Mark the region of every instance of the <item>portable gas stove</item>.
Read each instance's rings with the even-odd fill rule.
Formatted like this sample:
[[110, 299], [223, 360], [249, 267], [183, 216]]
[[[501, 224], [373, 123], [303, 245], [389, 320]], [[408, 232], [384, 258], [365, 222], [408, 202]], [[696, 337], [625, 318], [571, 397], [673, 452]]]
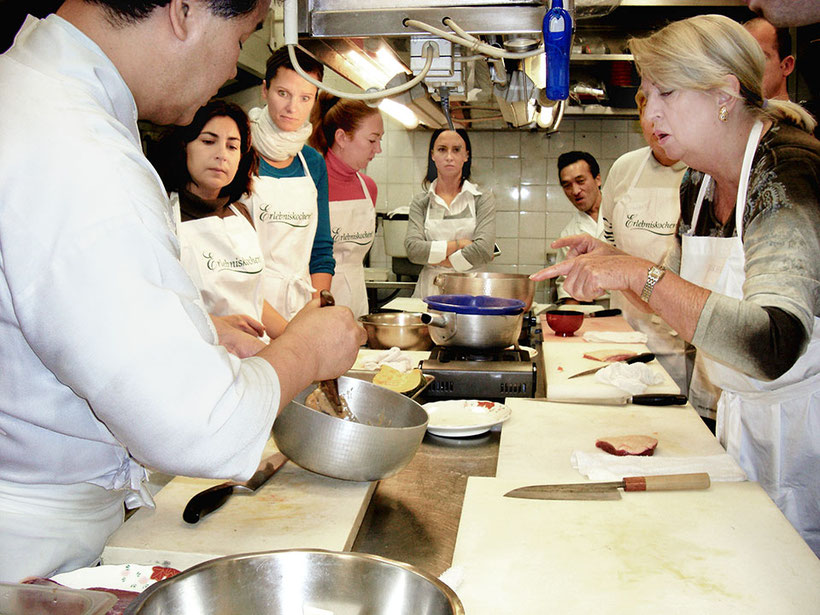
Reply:
[[507, 397], [534, 397], [537, 383], [537, 365], [526, 350], [514, 348], [495, 350], [479, 350], [470, 348], [448, 347], [437, 346], [431, 350], [430, 358], [421, 361], [420, 366], [423, 373], [432, 375], [436, 378], [425, 391], [424, 397], [431, 400], [438, 399], [473, 399], [502, 400]]

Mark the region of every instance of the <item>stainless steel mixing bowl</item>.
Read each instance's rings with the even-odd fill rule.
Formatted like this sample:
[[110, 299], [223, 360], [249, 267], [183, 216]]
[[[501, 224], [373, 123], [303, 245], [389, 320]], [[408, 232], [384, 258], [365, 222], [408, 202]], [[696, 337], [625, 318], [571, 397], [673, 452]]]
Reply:
[[273, 435], [278, 449], [295, 463], [308, 470], [331, 477], [356, 481], [371, 481], [383, 479], [396, 474], [410, 462], [419, 447], [427, 427], [428, 415], [420, 405], [406, 396], [360, 379], [342, 376], [338, 380], [339, 392], [346, 400], [358, 423], [333, 417], [305, 406], [305, 398], [317, 385], [311, 385], [280, 411], [273, 425]]
[[126, 615], [287, 615], [307, 613], [312, 608], [339, 615], [464, 615], [464, 609], [456, 594], [442, 582], [421, 570], [412, 566], [372, 555], [309, 549], [297, 549], [228, 556], [201, 563], [175, 576], [150, 586], [126, 609]]
[[361, 316], [359, 320], [367, 332], [369, 348], [378, 349], [386, 349], [397, 347], [403, 350], [429, 350], [433, 344], [427, 325], [423, 322], [421, 313], [403, 312], [394, 313], [377, 313]]

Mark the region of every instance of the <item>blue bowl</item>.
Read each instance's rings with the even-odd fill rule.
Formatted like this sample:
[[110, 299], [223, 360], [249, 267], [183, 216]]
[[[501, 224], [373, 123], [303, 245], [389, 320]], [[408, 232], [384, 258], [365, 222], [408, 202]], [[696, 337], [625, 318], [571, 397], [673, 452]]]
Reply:
[[430, 308], [441, 311], [463, 314], [486, 315], [517, 315], [524, 311], [525, 303], [518, 299], [493, 297], [484, 295], [432, 295], [422, 299]]

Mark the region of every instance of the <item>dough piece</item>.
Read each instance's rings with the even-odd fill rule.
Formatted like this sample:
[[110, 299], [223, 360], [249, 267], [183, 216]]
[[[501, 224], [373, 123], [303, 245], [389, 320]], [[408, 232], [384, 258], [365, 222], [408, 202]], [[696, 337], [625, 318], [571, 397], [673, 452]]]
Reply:
[[373, 378], [373, 383], [388, 389], [401, 393], [406, 393], [412, 391], [418, 387], [423, 383], [423, 377], [420, 369], [413, 369], [406, 373], [403, 373], [388, 365], [382, 365], [379, 371]]
[[616, 362], [624, 360], [637, 355], [637, 352], [620, 349], [601, 349], [603, 350], [591, 351], [584, 354], [583, 358], [604, 362]]
[[650, 436], [640, 435], [628, 435], [624, 436], [620, 436], [601, 438], [596, 441], [596, 447], [600, 448], [606, 452], [618, 456], [624, 456], [628, 455], [641, 456], [652, 456], [658, 444], [658, 440]]

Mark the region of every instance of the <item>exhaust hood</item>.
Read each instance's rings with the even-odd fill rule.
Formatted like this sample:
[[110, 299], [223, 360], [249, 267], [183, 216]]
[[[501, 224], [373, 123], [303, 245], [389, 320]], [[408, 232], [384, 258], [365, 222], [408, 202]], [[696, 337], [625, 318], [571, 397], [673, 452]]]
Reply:
[[[544, 92], [546, 71], [542, 35], [542, 23], [549, 4], [548, 0], [448, 0], [297, 0], [299, 45], [348, 80], [363, 89], [382, 89], [419, 75], [426, 61], [426, 45], [435, 48], [432, 64], [421, 82], [397, 99], [415, 111], [421, 123], [433, 128], [447, 127], [449, 115], [456, 125], [486, 129], [521, 127], [556, 130], [563, 114], [564, 102], [549, 101]], [[576, 18], [606, 14], [617, 6], [621, 0], [565, 0], [564, 7]]]

